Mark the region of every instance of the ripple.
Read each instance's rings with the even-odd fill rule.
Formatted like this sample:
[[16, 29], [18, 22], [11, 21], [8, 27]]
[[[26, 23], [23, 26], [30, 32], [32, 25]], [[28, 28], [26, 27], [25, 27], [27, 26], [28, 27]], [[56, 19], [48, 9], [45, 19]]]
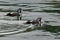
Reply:
[[[44, 26], [46, 31], [49, 31], [49, 32], [59, 32], [60, 31], [60, 19], [59, 18], [60, 18], [60, 14], [57, 14], [60, 13], [60, 8], [57, 7], [54, 7], [55, 6], [55, 4], [59, 4], [59, 2], [58, 3], [52, 2], [51, 1], [50, 2], [45, 2], [44, 1], [43, 2], [41, 0], [37, 0], [37, 1], [36, 0], [28, 0], [27, 1], [25, 0], [23, 1], [23, 0], [2, 0], [2, 1], [0, 1], [0, 12], [5, 12], [0, 14], [0, 20], [9, 20], [10, 21], [10, 19], [7, 19], [7, 18], [10, 18], [10, 17], [7, 17], [6, 19], [1, 17], [2, 16], [2, 14], [4, 15], [6, 12], [13, 12], [16, 11], [16, 9], [21, 8], [23, 9], [23, 12], [21, 13], [26, 14], [26, 16], [22, 17], [26, 19], [30, 19], [30, 20], [33, 20], [36, 19], [37, 17], [42, 17], [42, 18], [45, 21], [46, 25]], [[0, 24], [1, 27], [0, 30], [3, 30], [4, 31], [4, 30], [9, 30], [4, 32], [6, 32], [10, 31], [11, 33], [12, 31], [17, 31], [18, 29], [21, 29], [21, 30], [27, 27], [25, 27], [21, 25], [18, 25], [18, 24], [7, 24], [5, 23], [5, 24]], [[24, 30], [24, 32], [29, 32], [32, 31], [31, 29], [26, 29], [26, 30]], [[44, 36], [45, 37], [45, 36], [49, 36], [49, 35], [45, 35], [43, 34], [43, 35], [40, 35], [38, 34], [34, 36], [35, 37], [35, 36]], [[29, 2], [28, 2], [29, 1]], [[5, 17], [5, 16], [4, 16]], [[14, 17], [15, 18], [15, 17]], [[13, 18], [12, 18], [13, 19]], [[15, 20], [15, 19], [14, 20]], [[28, 38], [28, 37], [27, 38]]]
[[10, 2], [0, 1], [0, 3], [8, 3]]

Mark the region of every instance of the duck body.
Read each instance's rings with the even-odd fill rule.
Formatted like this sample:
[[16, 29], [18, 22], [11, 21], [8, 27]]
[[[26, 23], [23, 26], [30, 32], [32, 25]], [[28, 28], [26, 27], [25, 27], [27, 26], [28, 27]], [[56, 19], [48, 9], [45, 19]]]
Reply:
[[13, 17], [18, 15], [19, 16], [21, 15], [15, 12], [11, 12], [13, 13], [7, 13], [6, 17], [7, 16], [9, 16]]
[[36, 20], [32, 20], [31, 22], [31, 20], [27, 20], [26, 24], [37, 24], [41, 23], [42, 18], [37, 18]]

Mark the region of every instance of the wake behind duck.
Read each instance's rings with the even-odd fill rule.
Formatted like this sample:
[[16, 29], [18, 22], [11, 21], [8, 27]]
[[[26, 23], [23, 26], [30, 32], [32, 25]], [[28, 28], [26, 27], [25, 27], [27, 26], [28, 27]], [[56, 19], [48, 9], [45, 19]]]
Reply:
[[[24, 26], [26, 28], [20, 29], [16, 30], [18, 31], [8, 30], [7, 32], [3, 31], [0, 32], [0, 35], [5, 35], [14, 34], [20, 32], [26, 31], [27, 29], [31, 29], [32, 30], [36, 27], [38, 27], [36, 25], [41, 25], [39, 27], [42, 27], [43, 25], [43, 20], [40, 21], [42, 22], [38, 22], [35, 20], [30, 21], [28, 20], [29, 21], [25, 20], [15, 21], [11, 21], [1, 20], [0, 21], [4, 21], [0, 23], [0, 25], [3, 24], [3, 25], [12, 24], [16, 24]], [[42, 24], [40, 24], [40, 23], [41, 23]], [[20, 26], [19, 25], [19, 27], [20, 27]], [[12, 32], [11, 33], [11, 31], [12, 31]]]

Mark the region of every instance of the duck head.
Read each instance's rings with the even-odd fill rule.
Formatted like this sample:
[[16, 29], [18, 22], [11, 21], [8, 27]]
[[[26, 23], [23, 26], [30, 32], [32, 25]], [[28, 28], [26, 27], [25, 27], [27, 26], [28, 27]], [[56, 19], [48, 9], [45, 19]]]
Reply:
[[22, 9], [20, 7], [17, 11], [17, 13], [21, 13], [22, 11]]
[[41, 22], [42, 18], [43, 17], [38, 17], [36, 20], [40, 22]]

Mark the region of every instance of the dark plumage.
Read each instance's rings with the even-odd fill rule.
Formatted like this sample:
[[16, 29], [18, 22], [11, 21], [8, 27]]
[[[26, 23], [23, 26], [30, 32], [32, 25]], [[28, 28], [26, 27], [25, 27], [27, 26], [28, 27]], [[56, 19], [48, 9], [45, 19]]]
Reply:
[[16, 15], [20, 16], [18, 13], [14, 12], [15, 13], [10, 14], [12, 13], [9, 13], [5, 16], [13, 16], [11, 17], [16, 16], [18, 16]]

